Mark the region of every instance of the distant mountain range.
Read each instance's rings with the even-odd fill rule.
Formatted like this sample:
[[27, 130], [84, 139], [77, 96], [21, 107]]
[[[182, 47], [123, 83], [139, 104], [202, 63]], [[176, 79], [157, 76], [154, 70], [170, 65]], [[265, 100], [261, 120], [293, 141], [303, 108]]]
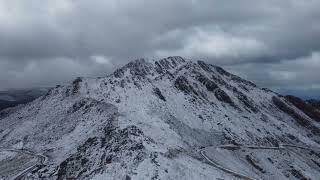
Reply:
[[11, 89], [3, 91], [0, 91], [0, 110], [10, 107], [16, 106], [16, 105], [20, 104], [24, 104], [30, 102], [39, 97], [46, 94], [49, 88], [32, 88], [28, 89]]

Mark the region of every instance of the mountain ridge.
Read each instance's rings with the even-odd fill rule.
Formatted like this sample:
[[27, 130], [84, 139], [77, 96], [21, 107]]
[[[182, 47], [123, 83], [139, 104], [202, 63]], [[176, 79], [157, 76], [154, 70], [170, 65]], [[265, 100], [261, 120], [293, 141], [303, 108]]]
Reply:
[[[319, 147], [319, 124], [283, 97], [269, 90], [260, 88], [253, 83], [230, 73], [220, 67], [208, 64], [202, 61], [187, 61], [180, 57], [176, 56], [154, 61], [141, 59], [131, 62], [105, 77], [97, 78], [78, 78], [68, 85], [52, 88], [48, 93], [25, 106], [16, 108], [6, 115], [0, 118], [0, 146], [31, 149], [39, 153], [45, 153], [50, 157], [48, 163], [31, 173], [25, 178], [69, 179], [67, 178], [86, 179], [209, 179], [213, 177], [231, 179], [237, 178], [205, 163], [198, 152], [199, 148], [227, 144], [278, 146], [285, 143]], [[235, 167], [253, 176], [257, 176], [262, 179], [271, 178], [294, 178], [294, 172], [299, 172], [306, 177], [315, 178], [320, 174], [316, 166], [320, 161], [315, 152], [303, 154], [304, 160], [291, 157], [281, 158], [281, 152], [265, 152], [266, 154], [246, 150], [243, 155], [239, 152], [222, 152], [233, 160], [242, 165]], [[249, 164], [255, 163], [264, 170], [258, 171]], [[244, 161], [239, 162], [235, 159], [243, 156]], [[233, 166], [231, 161], [227, 166]]]

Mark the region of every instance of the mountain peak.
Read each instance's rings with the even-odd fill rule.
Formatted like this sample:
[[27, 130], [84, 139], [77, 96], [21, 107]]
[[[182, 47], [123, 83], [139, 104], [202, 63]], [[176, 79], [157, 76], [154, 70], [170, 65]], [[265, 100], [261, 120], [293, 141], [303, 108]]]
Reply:
[[[301, 176], [314, 179], [320, 176], [318, 154], [304, 150], [295, 150], [302, 158], [297, 158], [280, 145], [285, 144], [297, 144], [304, 147], [314, 146], [319, 147], [320, 125], [292, 103], [273, 92], [262, 89], [252, 83], [232, 74], [217, 66], [200, 61], [188, 61], [178, 56], [152, 61], [139, 58], [118, 69], [112, 74], [102, 78], [78, 78], [69, 85], [52, 89], [47, 95], [28, 104], [11, 110], [0, 116], [0, 147], [19, 147], [49, 156], [49, 163], [43, 164], [29, 174], [30, 179], [170, 179], [210, 179], [214, 177], [233, 179], [233, 175], [219, 170], [207, 163], [200, 152], [204, 152], [235, 172], [245, 172], [258, 179], [291, 179], [299, 172]], [[227, 143], [242, 149], [229, 151], [223, 148]], [[263, 148], [255, 151], [254, 147]]]
[[120, 77], [124, 76], [125, 72], [130, 72], [131, 75], [138, 76], [144, 76], [158, 74], [164, 73], [177, 67], [180, 65], [184, 64], [186, 62], [182, 57], [178, 56], [171, 56], [173, 57], [169, 57], [158, 60], [151, 60], [143, 58], [137, 59], [130, 62], [121, 68], [117, 69], [114, 73], [115, 78], [116, 77]]

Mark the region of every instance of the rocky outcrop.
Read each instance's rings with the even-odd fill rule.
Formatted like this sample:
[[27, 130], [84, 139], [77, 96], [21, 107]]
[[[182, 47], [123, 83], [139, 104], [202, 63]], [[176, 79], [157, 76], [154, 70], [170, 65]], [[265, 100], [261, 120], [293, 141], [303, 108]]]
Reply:
[[292, 108], [287, 105], [284, 101], [279, 98], [274, 96], [272, 99], [274, 104], [281, 110], [286, 113], [290, 116], [301, 126], [309, 130], [315, 135], [320, 136], [320, 129], [312, 123], [307, 119], [297, 112]]
[[[123, 175], [122, 180], [129, 176], [133, 173], [131, 167], [135, 167], [145, 159], [147, 155], [143, 142], [144, 135], [142, 131], [136, 127], [132, 126], [125, 128], [121, 130], [111, 126], [112, 127], [104, 127], [105, 131], [100, 137], [98, 136], [89, 138], [85, 143], [81, 145], [77, 148], [77, 152], [73, 154], [59, 165], [56, 169], [57, 172], [52, 172], [51, 175], [56, 174], [56, 179], [88, 179], [98, 173], [102, 173], [108, 170], [108, 164], [121, 164], [122, 168], [126, 168], [126, 174]], [[39, 178], [51, 178], [44, 176], [46, 175], [39, 174]]]
[[307, 100], [305, 101], [299, 98], [294, 96], [289, 95], [284, 97], [293, 104], [311, 118], [318, 122], [320, 122], [320, 101], [314, 100]]
[[176, 80], [175, 79], [174, 86], [181, 91], [187, 94], [189, 94], [198, 95], [197, 91], [194, 88], [190, 83], [187, 78], [183, 76], [179, 76]]

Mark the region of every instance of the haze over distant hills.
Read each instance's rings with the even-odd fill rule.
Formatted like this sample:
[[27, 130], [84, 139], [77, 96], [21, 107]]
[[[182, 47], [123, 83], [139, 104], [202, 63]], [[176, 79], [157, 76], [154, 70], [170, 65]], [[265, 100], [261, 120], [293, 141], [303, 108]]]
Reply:
[[46, 94], [49, 88], [30, 88], [26, 89], [12, 89], [0, 91], [0, 110], [10, 107], [16, 106], [16, 105], [20, 104], [24, 104], [34, 100], [35, 99], [41, 96]]

